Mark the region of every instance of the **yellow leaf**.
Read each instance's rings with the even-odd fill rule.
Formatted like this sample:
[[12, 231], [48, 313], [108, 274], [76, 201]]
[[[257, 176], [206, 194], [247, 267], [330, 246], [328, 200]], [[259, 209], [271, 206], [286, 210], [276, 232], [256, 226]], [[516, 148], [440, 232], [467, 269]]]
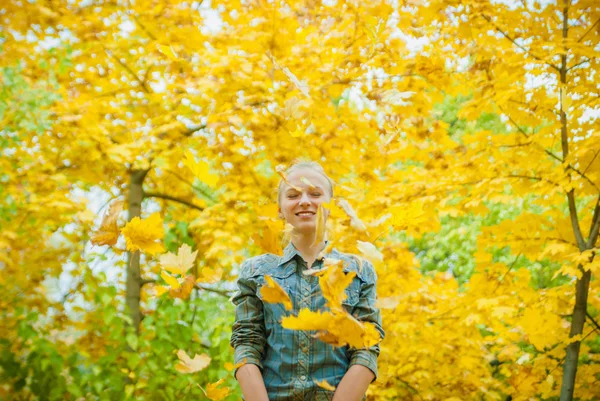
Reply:
[[358, 218], [358, 216], [348, 201], [344, 199], [339, 199], [337, 203], [351, 220], [351, 227], [359, 231], [363, 232], [367, 230], [366, 226], [362, 220]]
[[162, 271], [160, 275], [171, 288], [175, 289], [179, 288], [181, 284], [179, 282], [176, 278], [170, 275], [165, 271]]
[[195, 159], [192, 153], [189, 150], [185, 152], [185, 157], [182, 163], [189, 168], [192, 172], [196, 178], [203, 182], [207, 185], [211, 187], [215, 186], [219, 180], [218, 176], [210, 172], [210, 167], [207, 162], [201, 161], [196, 163]]
[[302, 188], [300, 188], [291, 184], [287, 179], [284, 172], [284, 166], [280, 165], [279, 164], [276, 168], [276, 172], [280, 175], [281, 179], [290, 187], [300, 192], [302, 191]]
[[307, 185], [310, 189], [314, 189], [316, 188], [306, 177], [302, 176], [301, 175], [300, 180], [301, 182]]
[[373, 244], [369, 242], [364, 242], [357, 239], [357, 247], [360, 252], [369, 260], [374, 263], [383, 261], [383, 255]]
[[183, 283], [179, 287], [170, 289], [169, 294], [172, 298], [188, 299], [191, 293], [191, 292], [195, 285], [195, 279], [193, 275], [188, 275], [185, 279]]
[[173, 274], [185, 275], [188, 270], [192, 267], [195, 259], [197, 255], [198, 251], [191, 252], [191, 248], [188, 244], [184, 244], [179, 247], [177, 255], [170, 253], [165, 254], [160, 256], [159, 260], [162, 268], [167, 271]]
[[316, 311], [312, 311], [308, 309], [302, 309], [297, 316], [287, 316], [282, 318], [281, 324], [283, 328], [294, 330], [327, 330], [334, 315], [330, 312], [324, 311], [325, 312]]
[[326, 229], [325, 216], [322, 205], [319, 205], [316, 216], [315, 239], [311, 247], [316, 246], [324, 241]]
[[103, 218], [100, 228], [96, 232], [91, 235], [90, 240], [94, 245], [108, 245], [113, 246], [117, 243], [119, 232], [117, 224], [117, 219], [120, 213], [123, 209], [124, 201], [117, 201], [112, 203], [107, 213]]
[[268, 221], [268, 220], [264, 222], [261, 234], [256, 233], [252, 234], [251, 238], [252, 238], [255, 244], [268, 253], [272, 253], [278, 255], [283, 255], [283, 248], [281, 244], [280, 237], [281, 230], [283, 227], [281, 221]]
[[209, 283], [215, 283], [221, 280], [223, 274], [223, 270], [219, 268], [220, 269], [215, 269], [208, 267], [203, 267], [196, 281], [196, 282]]
[[169, 46], [157, 44], [157, 47], [158, 51], [172, 61], [179, 61], [180, 59], [173, 49], [169, 44]]
[[324, 274], [319, 277], [319, 282], [323, 296], [327, 301], [328, 307], [334, 312], [343, 310], [342, 301], [346, 299], [345, 289], [349, 286], [356, 274], [355, 272], [349, 272], [348, 274], [344, 274], [342, 266], [343, 260], [339, 260], [337, 261], [333, 261], [327, 268]]
[[215, 401], [219, 401], [223, 399], [228, 396], [231, 390], [227, 387], [219, 388], [217, 387], [224, 382], [223, 378], [214, 383], [209, 383], [206, 388], [205, 395], [211, 400]]
[[261, 287], [260, 291], [263, 301], [270, 303], [282, 303], [287, 311], [292, 309], [292, 304], [291, 300], [286, 292], [269, 276], [265, 275], [264, 277], [267, 283]]
[[163, 223], [159, 213], [154, 213], [146, 219], [142, 220], [138, 217], [134, 217], [121, 231], [126, 240], [128, 250], [133, 251], [139, 250], [151, 254], [155, 254], [164, 251], [164, 248], [161, 240], [164, 236]]
[[159, 285], [155, 287], [156, 295], [157, 296], [159, 297], [165, 293], [169, 291], [169, 287], [167, 286]]
[[230, 372], [246, 364], [247, 362], [247, 358], [244, 358], [243, 360], [236, 364], [235, 365], [229, 362], [226, 362], [224, 365], [225, 369]]
[[202, 370], [208, 366], [211, 360], [211, 358], [206, 354], [196, 354], [192, 360], [184, 350], [178, 350], [177, 354], [179, 361], [175, 366], [176, 370], [181, 373], [193, 373]]
[[317, 381], [316, 380], [314, 381], [316, 385], [326, 390], [331, 391], [335, 391], [336, 387], [333, 386], [326, 381], [327, 380]]

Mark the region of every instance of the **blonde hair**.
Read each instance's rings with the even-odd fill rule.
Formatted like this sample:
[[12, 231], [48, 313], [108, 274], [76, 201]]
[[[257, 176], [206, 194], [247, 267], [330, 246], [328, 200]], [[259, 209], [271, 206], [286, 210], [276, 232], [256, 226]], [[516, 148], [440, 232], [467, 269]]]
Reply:
[[[328, 191], [330, 196], [333, 197], [333, 190], [334, 182], [326, 173], [323, 167], [318, 163], [314, 161], [305, 160], [301, 160], [296, 162], [286, 169], [284, 173], [285, 177], [286, 177], [298, 170], [305, 169], [310, 169], [314, 171], [323, 176], [326, 180], [329, 186]], [[284, 183], [284, 179], [281, 179], [278, 186], [278, 193], [277, 198], [279, 202]]]

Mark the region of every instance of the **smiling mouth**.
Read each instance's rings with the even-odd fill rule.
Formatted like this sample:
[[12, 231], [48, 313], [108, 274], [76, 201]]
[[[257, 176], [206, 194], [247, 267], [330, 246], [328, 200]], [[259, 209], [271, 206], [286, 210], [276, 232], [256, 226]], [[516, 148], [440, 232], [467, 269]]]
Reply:
[[316, 213], [308, 211], [302, 211], [304, 212], [299, 212], [295, 214], [298, 216], [308, 216], [313, 215]]

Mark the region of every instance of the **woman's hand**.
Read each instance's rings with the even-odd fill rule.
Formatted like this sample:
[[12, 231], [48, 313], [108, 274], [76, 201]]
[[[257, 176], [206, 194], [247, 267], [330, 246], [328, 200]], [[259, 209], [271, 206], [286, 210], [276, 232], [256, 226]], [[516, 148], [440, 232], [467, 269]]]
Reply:
[[245, 401], [268, 401], [268, 396], [261, 372], [258, 366], [253, 364], [245, 364], [238, 369], [236, 373], [236, 378], [240, 385]]
[[348, 370], [337, 387], [332, 401], [361, 401], [369, 385], [375, 377], [374, 373], [367, 367], [360, 365], [352, 365]]

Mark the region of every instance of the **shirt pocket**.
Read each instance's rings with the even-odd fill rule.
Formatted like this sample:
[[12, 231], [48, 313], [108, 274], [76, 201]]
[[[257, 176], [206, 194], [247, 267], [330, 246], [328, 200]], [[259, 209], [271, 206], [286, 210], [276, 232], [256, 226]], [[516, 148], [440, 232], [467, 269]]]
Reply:
[[342, 301], [342, 305], [348, 314], [353, 314], [354, 310], [358, 303], [360, 298], [360, 292], [362, 281], [357, 275], [345, 290], [346, 295], [346, 299]]
[[321, 389], [319, 389], [315, 391], [315, 401], [331, 401], [333, 400], [334, 392], [332, 391]]
[[260, 286], [257, 292], [257, 296], [261, 299], [263, 306], [264, 318], [267, 330], [269, 332], [281, 324], [282, 317], [289, 315], [290, 311], [286, 310], [283, 303], [271, 303], [264, 301], [261, 291], [262, 287], [267, 285], [264, 275], [270, 276], [285, 292], [289, 297], [294, 305], [294, 296], [292, 292], [293, 288], [293, 271], [287, 270], [285, 271], [270, 271], [260, 274], [257, 280]]

